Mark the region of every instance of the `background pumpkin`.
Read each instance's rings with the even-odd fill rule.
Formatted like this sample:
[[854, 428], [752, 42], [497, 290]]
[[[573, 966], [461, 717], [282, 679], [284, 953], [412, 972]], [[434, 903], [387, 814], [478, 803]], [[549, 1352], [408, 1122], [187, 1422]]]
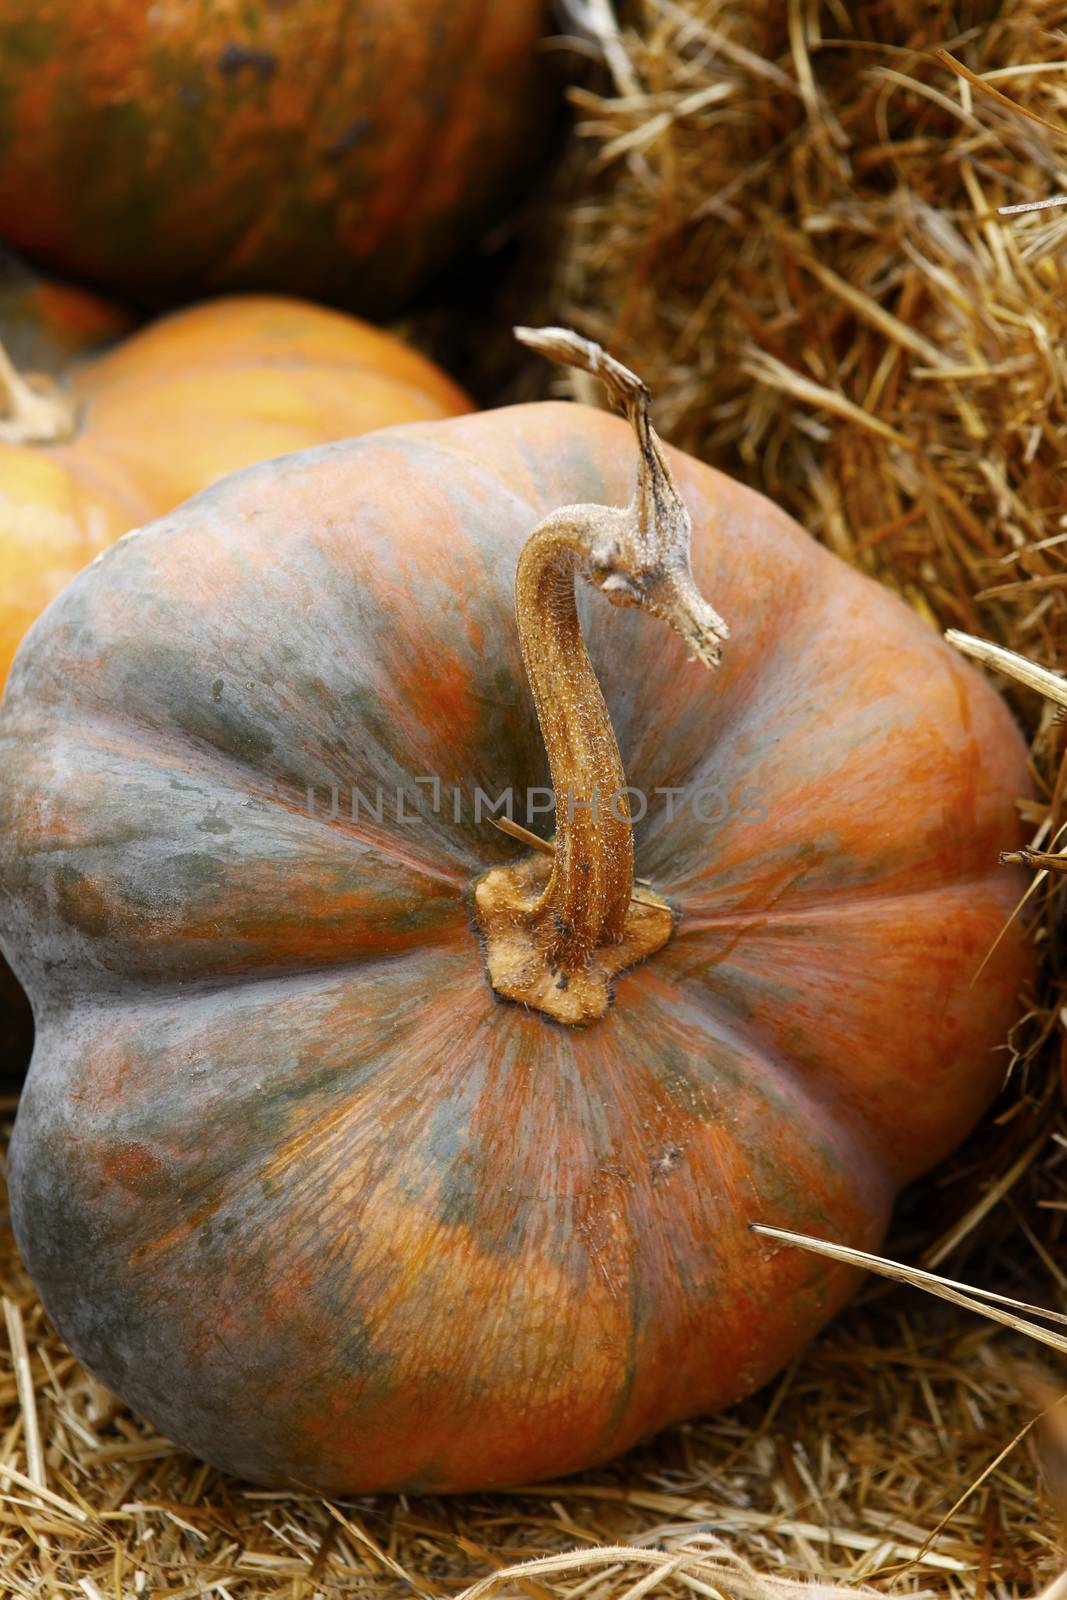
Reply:
[[[382, 426], [449, 415], [469, 408], [469, 400], [441, 371], [397, 339], [341, 314], [279, 297], [246, 297], [215, 301], [159, 320], [116, 348], [67, 371], [77, 408], [72, 436], [54, 444], [0, 444], [0, 689], [22, 636], [58, 592], [94, 557], [133, 527], [154, 518], [229, 471], [267, 457]], [[10, 322], [24, 349], [38, 355], [90, 341], [113, 324], [97, 301], [38, 285], [26, 320]], [[20, 1003], [15, 1016], [0, 957], [0, 1017], [7, 1034], [7, 1071], [21, 1071], [28, 1054], [27, 1015]]]
[[545, 0], [305, 0], [295, 6], [261, 0], [186, 0], [182, 5], [149, 5], [133, 0], [0, 0], [0, 237], [55, 269], [117, 289], [186, 297], [228, 289], [272, 289], [327, 298], [369, 312], [393, 306], [489, 221], [544, 151], [549, 106], [539, 41], [548, 21]]
[[0, 444], [0, 686], [22, 635], [51, 599], [97, 554], [134, 526], [153, 519], [223, 475], [253, 462], [382, 426], [446, 416], [470, 408], [466, 396], [436, 366], [388, 334], [336, 312], [283, 298], [250, 296], [218, 300], [158, 320], [117, 347], [68, 372], [77, 413], [70, 437], [47, 444]]
[[[682, 642], [639, 614], [587, 606], [587, 630], [633, 786], [681, 794], [672, 825], [655, 808], [638, 830], [638, 868], [681, 914], [673, 941], [619, 980], [615, 1008], [583, 1032], [496, 1000], [469, 917], [471, 880], [516, 847], [470, 811], [471, 793], [544, 784], [547, 770], [516, 641], [511, 590], [519, 548], [543, 515], [573, 501], [625, 502], [632, 476], [633, 440], [616, 419], [549, 403], [373, 436], [238, 474], [107, 556], [68, 590], [22, 649], [0, 720], [0, 936], [33, 995], [42, 1032], [11, 1149], [13, 1214], [21, 1248], [57, 1325], [88, 1366], [161, 1428], [230, 1471], [327, 1490], [494, 1485], [565, 1472], [760, 1385], [843, 1301], [851, 1282], [836, 1266], [756, 1242], [746, 1223], [758, 1219], [869, 1248], [879, 1241], [895, 1189], [946, 1153], [989, 1101], [1002, 1073], [996, 1056], [1027, 959], [1013, 927], [976, 987], [973, 975], [1012, 909], [1018, 880], [995, 865], [1028, 782], [1021, 741], [997, 696], [898, 600], [835, 560], [765, 500], [689, 459], [671, 457], [693, 519], [696, 578], [734, 628], [719, 675], [687, 663]], [[418, 824], [308, 814], [308, 786], [327, 804], [330, 786], [404, 788]], [[705, 788], [722, 798], [711, 826], [687, 802]], [[432, 809], [425, 775], [442, 780], [444, 808]]]

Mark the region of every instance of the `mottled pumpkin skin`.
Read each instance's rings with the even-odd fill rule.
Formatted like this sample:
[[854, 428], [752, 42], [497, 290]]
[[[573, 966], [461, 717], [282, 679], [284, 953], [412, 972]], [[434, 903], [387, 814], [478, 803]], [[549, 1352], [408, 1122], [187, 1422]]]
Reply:
[[[719, 674], [694, 666], [662, 624], [588, 600], [588, 633], [630, 779], [654, 800], [637, 836], [637, 869], [680, 915], [672, 942], [620, 979], [609, 1015], [580, 1033], [494, 997], [469, 915], [471, 882], [517, 847], [473, 812], [473, 794], [546, 783], [544, 755], [519, 656], [511, 593], [520, 545], [545, 513], [566, 503], [628, 499], [634, 450], [625, 424], [597, 412], [548, 403], [373, 435], [240, 473], [111, 551], [62, 596], [19, 653], [0, 720], [0, 940], [34, 999], [40, 1033], [10, 1156], [17, 1240], [54, 1320], [89, 1368], [165, 1432], [218, 1465], [253, 1479], [338, 1491], [492, 1487], [566, 1472], [614, 1454], [654, 1428], [728, 1403], [766, 1381], [842, 1303], [855, 1280], [835, 1266], [752, 1236], [753, 1219], [876, 1247], [897, 1187], [945, 1156], [991, 1100], [1027, 954], [1014, 927], [976, 984], [971, 984], [1019, 891], [996, 853], [1018, 837], [1013, 799], [1029, 786], [1021, 740], [998, 697], [898, 600], [838, 562], [765, 500], [681, 455], [671, 457], [695, 523], [695, 572], [734, 630]], [[387, 791], [381, 819], [351, 819], [347, 793]], [[670, 824], [655, 789], [678, 790]], [[416, 822], [396, 820], [395, 787]]]
[[[285, 298], [253, 296], [218, 300], [158, 321], [110, 351], [68, 371], [68, 380], [81, 405], [77, 435], [65, 444], [19, 447], [0, 442], [0, 690], [21, 638], [47, 605], [95, 556], [136, 525], [155, 518], [222, 476], [256, 461], [395, 423], [438, 418], [470, 409], [469, 399], [433, 364], [394, 338], [347, 316]], [[42, 284], [24, 305], [23, 340], [26, 359], [85, 348], [119, 324], [99, 300]], [[0, 957], [0, 1072], [22, 1069], [28, 1056], [25, 1008], [14, 1018], [8, 993], [14, 987]]]
[[0, 0], [0, 237], [56, 269], [114, 288], [188, 297], [228, 289], [280, 289], [376, 312], [394, 306], [509, 203], [545, 146], [549, 107], [541, 37], [549, 25], [546, 0], [158, 0]]

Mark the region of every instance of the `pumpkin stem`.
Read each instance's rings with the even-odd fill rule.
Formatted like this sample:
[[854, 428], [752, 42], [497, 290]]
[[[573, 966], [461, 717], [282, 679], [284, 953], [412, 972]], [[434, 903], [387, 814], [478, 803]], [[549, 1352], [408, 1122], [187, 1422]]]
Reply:
[[679, 632], [693, 658], [716, 667], [729, 629], [696, 588], [690, 565], [691, 520], [650, 419], [650, 395], [643, 381], [599, 347], [566, 329], [517, 329], [518, 339], [549, 358], [596, 375], [629, 419], [639, 451], [634, 495], [626, 508], [590, 504], [565, 507], [550, 514], [531, 534], [520, 555], [516, 583], [516, 612], [522, 651], [549, 760], [556, 805], [555, 851], [486, 874], [476, 886], [475, 907], [485, 940], [490, 980], [497, 992], [577, 1026], [597, 1020], [608, 1009], [612, 976], [666, 944], [674, 925], [670, 907], [648, 890], [634, 896], [632, 824], [625, 775], [607, 708], [583, 641], [577, 612], [576, 578], [583, 578], [616, 605], [641, 607]]
[[18, 372], [0, 341], [0, 441], [18, 445], [58, 443], [71, 437], [75, 431], [76, 417], [74, 405], [53, 381], [41, 375], [26, 376]]

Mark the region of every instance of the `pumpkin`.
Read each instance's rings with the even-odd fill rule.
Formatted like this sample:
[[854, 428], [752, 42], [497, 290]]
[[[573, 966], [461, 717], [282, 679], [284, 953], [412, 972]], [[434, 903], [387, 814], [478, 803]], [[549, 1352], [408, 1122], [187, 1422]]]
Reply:
[[546, 0], [308, 0], [294, 6], [270, 0], [188, 0], [182, 4], [146, 6], [142, 0], [0, 0], [0, 236], [31, 257], [69, 275], [119, 290], [187, 298], [232, 289], [283, 290], [379, 313], [404, 299], [414, 286], [472, 240], [513, 196], [546, 147], [552, 112], [540, 39], [549, 21]]
[[[164, 318], [69, 373], [73, 402], [61, 392], [41, 393], [22, 382], [7, 363], [9, 418], [0, 421], [0, 689], [22, 635], [55, 595], [96, 555], [135, 525], [153, 519], [215, 479], [254, 461], [387, 424], [441, 417], [470, 408], [468, 399], [438, 368], [391, 336], [335, 312], [278, 297], [223, 299]], [[14, 327], [26, 329], [25, 345], [37, 355], [64, 348], [71, 352], [114, 326], [104, 309], [84, 296], [42, 284], [35, 292], [34, 315]], [[11, 1017], [9, 976], [0, 987], [0, 1045], [7, 1034], [7, 1068], [24, 1064], [25, 1012], [17, 1029]]]
[[215, 301], [163, 318], [69, 373], [73, 405], [62, 394], [42, 395], [21, 385], [9, 399], [9, 422], [0, 421], [0, 686], [22, 635], [47, 604], [83, 566], [132, 527], [160, 515], [218, 478], [256, 461], [381, 426], [445, 416], [470, 408], [464, 394], [430, 362], [388, 334], [336, 312], [283, 298], [250, 296]]
[[[0, 339], [11, 360], [21, 366], [52, 371], [129, 331], [130, 319], [118, 308], [80, 289], [36, 278], [22, 271], [9, 270], [0, 284]], [[28, 1002], [5, 961], [0, 956], [0, 1083], [20, 1083], [32, 1046], [32, 1018]], [[5, 660], [0, 678], [0, 688], [8, 665]]]
[[[758, 494], [658, 443], [640, 383], [592, 345], [552, 332], [528, 340], [601, 376], [629, 418], [548, 402], [373, 434], [239, 472], [108, 553], [64, 593], [19, 652], [0, 720], [0, 940], [33, 999], [40, 1033], [11, 1148], [12, 1219], [24, 1258], [60, 1331], [95, 1374], [172, 1438], [232, 1473], [327, 1492], [484, 1489], [567, 1472], [608, 1457], [664, 1424], [723, 1405], [766, 1381], [843, 1302], [855, 1281], [843, 1268], [755, 1237], [756, 1221], [874, 1249], [899, 1187], [946, 1155], [992, 1098], [1027, 954], [1014, 925], [973, 982], [1012, 909], [1019, 880], [996, 865], [1028, 783], [1023, 743], [996, 694], [898, 599], [838, 561]], [[552, 776], [556, 834], [523, 845], [525, 797], [543, 810]]]

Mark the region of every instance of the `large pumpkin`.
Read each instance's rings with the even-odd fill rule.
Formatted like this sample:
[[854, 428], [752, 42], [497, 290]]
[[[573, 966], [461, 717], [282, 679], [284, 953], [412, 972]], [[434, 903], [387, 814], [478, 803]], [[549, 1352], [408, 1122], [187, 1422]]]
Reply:
[[540, 40], [549, 20], [546, 0], [242, 0], [0, 0], [0, 237], [53, 268], [115, 288], [182, 296], [236, 288], [285, 290], [377, 312], [394, 304], [474, 236], [515, 193], [545, 149], [548, 106]]
[[[1014, 928], [974, 983], [1018, 892], [996, 853], [1018, 835], [1013, 799], [1028, 788], [1023, 746], [999, 698], [896, 598], [845, 567], [761, 497], [682, 455], [663, 456], [637, 406], [643, 483], [630, 513], [595, 509], [624, 503], [633, 477], [633, 436], [619, 419], [553, 402], [377, 434], [239, 473], [110, 552], [59, 599], [19, 654], [0, 721], [0, 939], [34, 999], [40, 1034], [11, 1149], [12, 1214], [21, 1249], [57, 1326], [93, 1372], [166, 1432], [220, 1466], [262, 1481], [336, 1490], [481, 1488], [563, 1473], [608, 1456], [669, 1421], [711, 1409], [762, 1384], [843, 1301], [853, 1281], [836, 1266], [756, 1239], [747, 1224], [759, 1220], [869, 1248], [879, 1242], [896, 1189], [947, 1153], [992, 1097], [1025, 956]], [[579, 794], [558, 812], [555, 856], [529, 854], [487, 820], [486, 802], [539, 790], [549, 779], [516, 631], [513, 592], [555, 778], [617, 760], [573, 612], [575, 564], [627, 612], [594, 600], [584, 611], [589, 645], [629, 773], [640, 883], [618, 876], [629, 838]], [[696, 580], [733, 628], [719, 672], [708, 673], [723, 631], [685, 573], [684, 508], [689, 506]], [[679, 535], [669, 548], [648, 532], [667, 516]]]
[[[220, 300], [160, 320], [115, 348], [68, 371], [71, 398], [22, 393], [44, 424], [37, 443], [3, 442], [0, 419], [0, 690], [21, 637], [56, 594], [93, 558], [132, 527], [150, 520], [228, 472], [265, 458], [388, 424], [442, 417], [470, 408], [468, 399], [439, 369], [394, 338], [346, 316], [284, 298], [250, 297]], [[117, 326], [114, 314], [84, 295], [40, 284], [17, 305], [4, 301], [5, 323], [28, 360], [77, 349]], [[25, 1008], [9, 1004], [11, 983], [0, 957], [0, 1073], [22, 1067], [27, 1036]], [[8, 420], [12, 433], [19, 432], [18, 416]]]

